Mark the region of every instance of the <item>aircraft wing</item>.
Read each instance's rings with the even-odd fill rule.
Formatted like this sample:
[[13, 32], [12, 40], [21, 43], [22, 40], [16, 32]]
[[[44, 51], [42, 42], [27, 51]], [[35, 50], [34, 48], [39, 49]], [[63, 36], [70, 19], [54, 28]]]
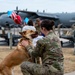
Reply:
[[50, 19], [59, 19], [56, 15], [44, 13], [35, 13], [40, 17], [42, 17]]
[[18, 10], [18, 12], [20, 12], [25, 13], [28, 17], [28, 15], [33, 18], [42, 17], [40, 18], [51, 19], [58, 20], [59, 19], [57, 15], [53, 14], [46, 13], [42, 12], [44, 13], [38, 12], [34, 12], [21, 10]]

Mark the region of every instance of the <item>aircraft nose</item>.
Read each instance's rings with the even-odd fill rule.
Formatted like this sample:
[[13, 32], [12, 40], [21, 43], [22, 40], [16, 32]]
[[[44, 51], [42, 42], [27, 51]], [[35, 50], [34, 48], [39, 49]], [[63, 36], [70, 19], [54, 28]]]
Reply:
[[0, 18], [0, 25], [1, 27], [5, 27], [6, 26], [6, 22], [8, 22], [10, 24], [15, 24], [13, 20], [6, 15], [1, 15]]

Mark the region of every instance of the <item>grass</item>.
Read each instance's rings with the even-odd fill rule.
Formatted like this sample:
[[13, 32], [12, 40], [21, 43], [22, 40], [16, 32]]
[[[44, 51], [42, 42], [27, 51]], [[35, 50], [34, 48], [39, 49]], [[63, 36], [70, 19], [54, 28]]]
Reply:
[[74, 52], [74, 48], [63, 48], [62, 51], [63, 49], [64, 59], [64, 72], [67, 73], [74, 71], [75, 71], [75, 57]]
[[[63, 53], [64, 57], [64, 72], [67, 73], [74, 71], [75, 71], [75, 55], [72, 53], [74, 53], [74, 49], [72, 48], [62, 48]], [[11, 49], [7, 46], [0, 46], [0, 62], [11, 52], [13, 51], [15, 47], [12, 48], [12, 50], [9, 50]], [[20, 65], [16, 67], [15, 66], [14, 71], [15, 75], [22, 75], [20, 68]]]

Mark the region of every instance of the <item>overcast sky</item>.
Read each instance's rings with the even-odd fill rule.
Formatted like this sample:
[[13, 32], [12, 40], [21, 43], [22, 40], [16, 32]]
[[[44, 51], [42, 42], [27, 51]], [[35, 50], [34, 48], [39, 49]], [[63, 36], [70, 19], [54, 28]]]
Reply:
[[15, 10], [17, 5], [18, 7], [18, 8], [22, 10], [27, 8], [28, 11], [35, 11], [39, 10], [41, 13], [44, 9], [46, 12], [52, 13], [63, 12], [75, 12], [75, 0], [0, 0], [0, 12], [11, 10]]

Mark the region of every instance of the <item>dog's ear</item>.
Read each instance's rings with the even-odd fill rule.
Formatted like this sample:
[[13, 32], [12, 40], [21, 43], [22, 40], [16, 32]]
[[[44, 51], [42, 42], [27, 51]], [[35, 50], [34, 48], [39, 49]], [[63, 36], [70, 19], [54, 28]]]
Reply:
[[24, 32], [19, 32], [23, 37], [25, 35], [26, 31], [22, 31]]
[[23, 35], [23, 32], [19, 32], [19, 34]]

